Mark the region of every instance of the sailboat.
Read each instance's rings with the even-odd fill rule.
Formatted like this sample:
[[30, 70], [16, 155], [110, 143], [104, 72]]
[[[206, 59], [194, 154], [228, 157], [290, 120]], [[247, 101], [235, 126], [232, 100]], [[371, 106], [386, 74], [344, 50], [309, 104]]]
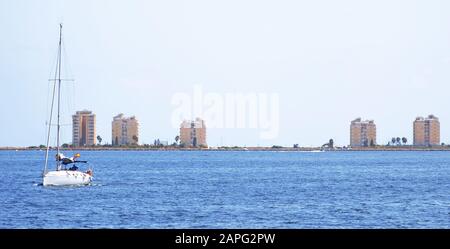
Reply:
[[[48, 124], [47, 141], [44, 170], [43, 173], [43, 186], [59, 186], [82, 185], [86, 185], [90, 184], [93, 178], [93, 172], [90, 168], [85, 172], [78, 170], [77, 163], [87, 163], [87, 161], [79, 160], [80, 154], [76, 154], [72, 157], [67, 157], [62, 154], [60, 148], [60, 117], [61, 95], [61, 76], [62, 56], [61, 52], [62, 42], [62, 24], [60, 24], [59, 42], [57, 62], [54, 81], [50, 115]], [[56, 169], [51, 171], [48, 170], [50, 146], [50, 135], [51, 131], [55, 96], [57, 97], [57, 125], [56, 142], [57, 142], [55, 159], [56, 163]], [[67, 168], [70, 164], [71, 168]]]

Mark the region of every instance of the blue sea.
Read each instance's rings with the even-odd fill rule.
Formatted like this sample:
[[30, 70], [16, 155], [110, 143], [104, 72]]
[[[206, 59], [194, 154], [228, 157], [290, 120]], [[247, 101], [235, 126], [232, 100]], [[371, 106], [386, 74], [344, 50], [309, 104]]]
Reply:
[[450, 152], [328, 152], [312, 153], [308, 152], [204, 151], [81, 151], [81, 159], [88, 160], [94, 171], [94, 181], [91, 186], [77, 187], [42, 187], [41, 176], [44, 160], [44, 151], [0, 151], [0, 228], [450, 228]]

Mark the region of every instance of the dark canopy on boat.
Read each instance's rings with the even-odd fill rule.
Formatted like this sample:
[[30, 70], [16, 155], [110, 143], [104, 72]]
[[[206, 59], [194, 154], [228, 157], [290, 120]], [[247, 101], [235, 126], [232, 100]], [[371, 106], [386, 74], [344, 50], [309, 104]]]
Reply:
[[66, 165], [76, 163], [87, 163], [87, 161], [79, 160], [75, 160], [80, 157], [80, 154], [78, 153], [76, 154], [72, 157], [65, 157], [61, 152], [60, 154], [56, 156], [58, 161], [61, 161], [63, 165]]

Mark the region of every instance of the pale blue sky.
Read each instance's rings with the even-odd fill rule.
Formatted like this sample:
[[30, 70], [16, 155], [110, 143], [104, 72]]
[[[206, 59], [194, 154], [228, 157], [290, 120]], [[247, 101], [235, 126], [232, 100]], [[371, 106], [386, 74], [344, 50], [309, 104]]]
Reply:
[[[178, 130], [171, 127], [171, 98], [175, 92], [192, 93], [194, 84], [202, 85], [204, 92], [278, 93], [280, 97], [280, 134], [274, 140], [260, 140], [259, 131], [246, 129], [208, 129], [208, 143], [213, 146], [222, 144], [229, 145], [320, 145], [332, 138], [341, 146], [349, 143], [349, 122], [356, 117], [375, 120], [378, 131], [378, 143], [384, 144], [393, 136], [405, 136], [412, 141], [412, 122], [416, 116], [434, 114], [440, 118], [442, 142], [450, 143], [450, 1], [381, 0], [373, 1], [348, 0], [290, 1], [233, 0], [221, 1], [120, 1], [0, 0], [0, 57], [1, 109], [0, 146], [12, 145], [19, 146], [45, 144], [45, 122], [47, 118], [49, 81], [56, 54], [59, 22], [64, 22], [64, 39], [70, 67], [66, 69], [69, 76], [77, 80], [73, 83], [66, 83], [64, 123], [70, 124], [70, 116], [75, 110], [88, 109], [97, 113], [97, 132], [108, 142], [111, 138], [111, 121], [113, 116], [121, 112], [137, 116], [141, 124], [141, 142], [152, 143], [155, 138], [172, 141]], [[64, 127], [63, 140], [70, 143], [70, 125]]]

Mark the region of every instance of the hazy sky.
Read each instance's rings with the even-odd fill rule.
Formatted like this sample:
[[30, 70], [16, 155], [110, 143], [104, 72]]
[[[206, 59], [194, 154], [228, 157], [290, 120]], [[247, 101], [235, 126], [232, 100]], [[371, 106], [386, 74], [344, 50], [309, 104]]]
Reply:
[[151, 143], [157, 138], [171, 142], [179, 130], [171, 126], [171, 117], [174, 107], [170, 101], [176, 92], [193, 93], [195, 85], [200, 85], [204, 92], [227, 93], [278, 93], [280, 100], [280, 132], [275, 139], [261, 140], [257, 129], [208, 129], [208, 142], [210, 146], [225, 145], [321, 145], [332, 137], [339, 146], [349, 144], [349, 122], [355, 118], [374, 119], [377, 125], [378, 143], [385, 144], [393, 136], [412, 138], [412, 122], [416, 116], [434, 114], [440, 118], [442, 142], [450, 143], [450, 1], [379, 0], [375, 1], [348, 0], [288, 1], [235, 0], [219, 1], [132, 1], [92, 0], [80, 1], [42, 0], [38, 1], [0, 0], [0, 57], [1, 109], [0, 146], [12, 145], [19, 146], [44, 144], [51, 74], [54, 70], [58, 35], [58, 23], [63, 22], [66, 57], [65, 76], [76, 81], [65, 83], [63, 117], [63, 141], [71, 142], [71, 115], [77, 110], [88, 109], [97, 113], [97, 131], [105, 141], [111, 142], [111, 119], [115, 114], [136, 115], [140, 122], [140, 142]]

